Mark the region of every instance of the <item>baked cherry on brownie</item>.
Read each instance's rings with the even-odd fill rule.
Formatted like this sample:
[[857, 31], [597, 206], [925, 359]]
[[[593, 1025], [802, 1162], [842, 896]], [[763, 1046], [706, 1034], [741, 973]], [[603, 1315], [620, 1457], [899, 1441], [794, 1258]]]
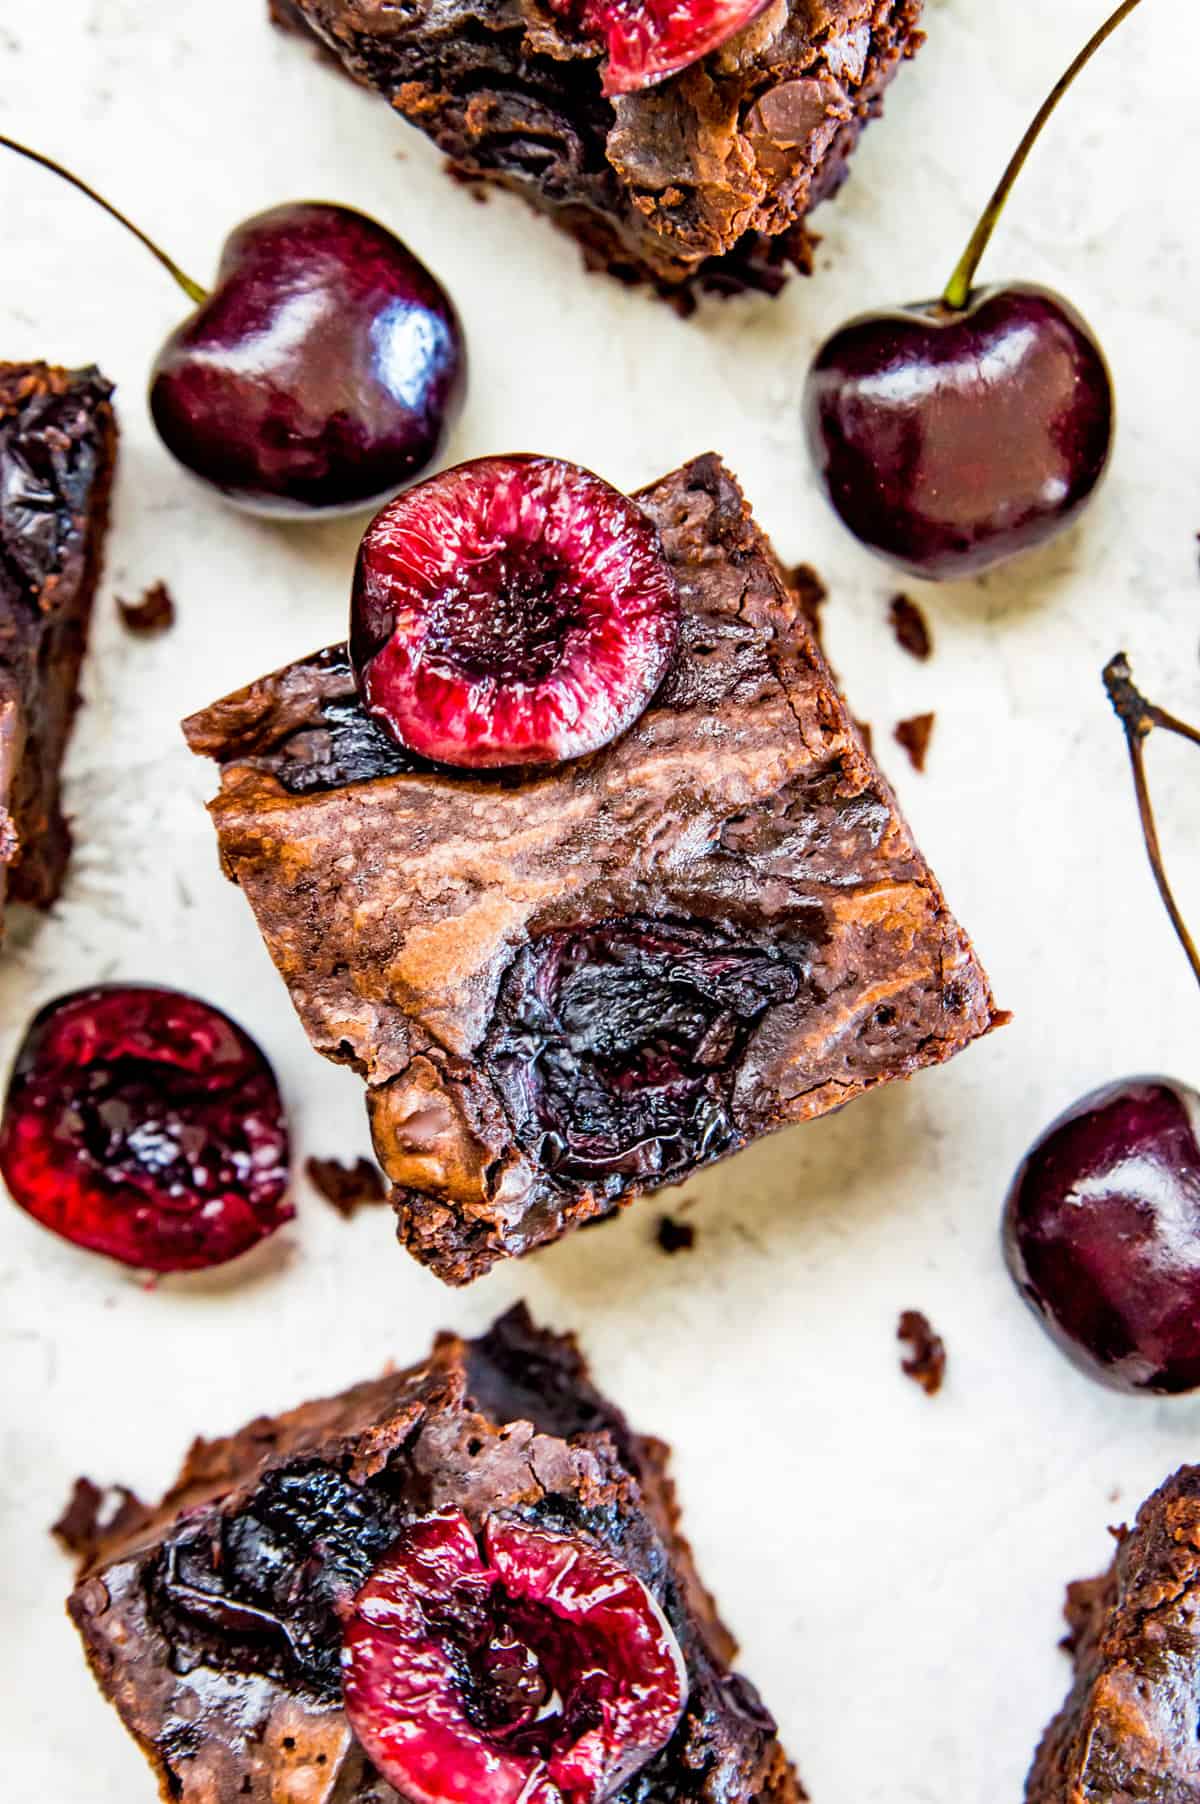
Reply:
[[629, 498], [579, 466], [547, 457], [509, 456], [477, 459], [427, 480], [386, 506], [368, 528], [360, 549], [353, 588], [350, 650], [366, 709], [402, 747], [436, 762], [473, 768], [556, 763], [595, 751], [615, 738], [640, 715], [663, 679], [676, 644], [680, 614], [677, 586], [652, 522]]
[[974, 575], [1057, 536], [1077, 519], [1108, 469], [1116, 411], [1106, 359], [1090, 327], [1068, 302], [1045, 287], [1023, 284], [975, 289], [973, 279], [1010, 192], [1044, 125], [1077, 75], [1140, 0], [1125, 0], [1092, 38], [1041, 108], [989, 203], [943, 295], [936, 300], [862, 315], [837, 331], [818, 352], [808, 376], [804, 408], [809, 445], [823, 487], [844, 524], [866, 546], [907, 572], [934, 581]]
[[551, 0], [555, 11], [576, 16], [581, 29], [599, 39], [605, 46], [607, 61], [603, 76], [603, 92], [610, 97], [639, 91], [687, 68], [730, 39], [763, 10], [769, 0], [582, 0], [581, 6], [570, 0]]
[[392, 232], [358, 211], [323, 201], [281, 205], [241, 223], [228, 237], [211, 293], [187, 276], [146, 234], [79, 178], [39, 152], [0, 135], [0, 144], [28, 158], [81, 190], [135, 235], [170, 273], [195, 307], [168, 338], [152, 367], [151, 414], [164, 445], [184, 467], [240, 507], [272, 516], [319, 516], [376, 506], [437, 457], [461, 405], [466, 379], [465, 347], [456, 310], [436, 278]]
[[671, 1740], [683, 1713], [689, 1687], [683, 1656], [661, 1608], [638, 1578], [606, 1552], [583, 1538], [493, 1515], [484, 1522], [481, 1545], [462, 1511], [450, 1508], [408, 1525], [358, 1595], [342, 1641], [343, 1700], [350, 1725], [376, 1768], [412, 1804], [593, 1804], [612, 1795]]
[[43, 1225], [75, 1244], [143, 1270], [170, 1272], [213, 1267], [242, 1254], [293, 1217], [288, 1200], [288, 1135], [280, 1094], [270, 1065], [256, 1043], [221, 1011], [194, 997], [165, 988], [115, 985], [80, 990], [48, 1005], [33, 1019], [17, 1058], [0, 1120], [0, 1171], [15, 1201]]

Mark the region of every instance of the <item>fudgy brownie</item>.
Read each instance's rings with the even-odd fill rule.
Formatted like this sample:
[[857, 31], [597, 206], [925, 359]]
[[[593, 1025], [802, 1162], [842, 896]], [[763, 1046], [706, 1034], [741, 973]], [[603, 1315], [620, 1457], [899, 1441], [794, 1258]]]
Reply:
[[60, 766], [78, 701], [78, 680], [101, 563], [117, 440], [110, 386], [95, 369], [68, 371], [42, 364], [0, 363], [0, 893], [45, 908], [59, 895], [70, 847], [70, 833], [60, 804]]
[[[602, 1556], [609, 1575], [631, 1579], [686, 1667], [686, 1703], [670, 1738], [611, 1794], [622, 1803], [793, 1804], [802, 1796], [768, 1714], [750, 1683], [728, 1669], [736, 1651], [682, 1539], [664, 1445], [637, 1434], [593, 1385], [573, 1340], [540, 1332], [518, 1308], [476, 1342], [441, 1336], [427, 1362], [192, 1448], [178, 1481], [159, 1505], [132, 1523], [126, 1506], [118, 1533], [91, 1551], [68, 1604], [97, 1679], [159, 1774], [163, 1798], [212, 1804], [398, 1804], [398, 1794], [369, 1761], [347, 1718], [342, 1687], [357, 1592], [407, 1537], [456, 1519], [461, 1534], [479, 1536], [498, 1521], [526, 1537], [547, 1536], [581, 1560]], [[461, 1591], [428, 1578], [407, 1609], [419, 1608], [427, 1639], [416, 1649], [425, 1693], [441, 1687], [459, 1753], [551, 1753], [581, 1727], [575, 1687], [594, 1626], [591, 1616], [556, 1635], [552, 1608], [527, 1590], [522, 1607], [504, 1584], [492, 1591], [491, 1620], [471, 1627]], [[514, 1701], [502, 1685], [519, 1653], [523, 1704], [541, 1704], [542, 1747], [507, 1724]], [[498, 1784], [476, 1792], [475, 1804], [505, 1797]], [[552, 1804], [558, 1792], [531, 1787], [529, 1797]], [[558, 1713], [544, 1694], [547, 1678], [559, 1688]], [[408, 1733], [420, 1736], [422, 1695]], [[435, 1779], [420, 1795], [442, 1798]], [[570, 1804], [589, 1804], [582, 1784]]]
[[1200, 1467], [1185, 1467], [1173, 1475], [1142, 1507], [1132, 1530], [1120, 1532], [1113, 1564], [1103, 1577], [1070, 1585], [1066, 1611], [1075, 1666], [1074, 1682], [1063, 1709], [1046, 1730], [1027, 1781], [1026, 1804], [1133, 1804], [1134, 1800], [1168, 1804], [1196, 1804], [1200, 1791]]
[[393, 1184], [402, 1241], [444, 1279], [457, 1284], [781, 1126], [835, 1109], [870, 1087], [948, 1058], [997, 1022], [988, 982], [864, 744], [772, 552], [728, 470], [710, 454], [643, 490], [636, 500], [657, 529], [680, 590], [683, 622], [676, 661], [650, 707], [624, 736], [588, 758], [522, 775], [445, 771], [408, 755], [364, 713], [344, 647], [338, 645], [256, 682], [184, 723], [191, 747], [221, 763], [221, 791], [211, 805], [226, 873], [242, 886], [314, 1045], [365, 1076], [377, 1157]]
[[502, 185], [523, 195], [578, 239], [591, 266], [680, 295], [697, 282], [727, 290], [782, 287], [788, 263], [807, 270], [811, 256], [805, 215], [842, 183], [854, 145], [897, 69], [919, 44], [922, 0], [772, 0], [741, 32], [697, 64], [644, 91], [605, 97], [601, 48], [572, 23], [572, 7], [543, 0], [417, 0], [399, 7], [372, 0], [272, 0], [277, 20], [309, 27], [358, 81], [376, 90], [435, 141], [460, 175]]

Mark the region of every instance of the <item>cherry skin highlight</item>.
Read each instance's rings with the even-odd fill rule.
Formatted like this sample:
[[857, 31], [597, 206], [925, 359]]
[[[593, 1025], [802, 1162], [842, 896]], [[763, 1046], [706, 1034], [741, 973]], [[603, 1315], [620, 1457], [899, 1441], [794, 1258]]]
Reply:
[[862, 316], [837, 332], [817, 354], [806, 388], [806, 425], [811, 453], [827, 496], [846, 526], [864, 544], [907, 573], [935, 581], [975, 575], [1051, 539], [1072, 524], [1092, 497], [1109, 463], [1116, 409], [1107, 364], [1091, 330], [1069, 304], [1042, 287], [1018, 285], [982, 290], [958, 313], [936, 303]]
[[343, 1692], [348, 1722], [376, 1769], [412, 1804], [601, 1804], [667, 1745], [682, 1718], [688, 1681], [679, 1646], [657, 1602], [633, 1574], [591, 1541], [502, 1516], [487, 1519], [480, 1544], [462, 1512], [450, 1508], [410, 1524], [358, 1594], [343, 1636]]
[[46, 1227], [73, 1243], [136, 1268], [158, 1272], [197, 1270], [221, 1264], [246, 1251], [294, 1216], [288, 1200], [288, 1134], [278, 1087], [266, 1058], [251, 1038], [223, 1013], [196, 998], [163, 988], [113, 985], [78, 991], [51, 1004], [34, 1017], [17, 1058], [0, 1120], [0, 1170], [15, 1202]]
[[535, 765], [573, 759], [596, 750], [623, 732], [642, 713], [666, 673], [678, 636], [679, 602], [675, 580], [652, 524], [633, 502], [596, 476], [569, 463], [543, 457], [511, 456], [477, 459], [430, 479], [388, 504], [370, 525], [360, 548], [352, 598], [350, 650], [365, 708], [402, 747], [436, 762], [470, 768]]
[[1004, 1212], [1004, 1245], [1009, 1270], [1027, 1302], [1068, 1357], [1099, 1382], [1127, 1392], [1180, 1393], [1200, 1388], [1200, 1093], [1160, 1076], [1124, 1080], [1084, 1096], [1048, 1128], [1027, 1154], [1011, 1185]]
[[312, 515], [376, 506], [421, 472], [439, 453], [462, 402], [466, 365], [461, 329], [451, 301], [433, 276], [392, 233], [360, 213], [327, 203], [298, 203], [275, 208], [240, 225], [226, 242], [214, 290], [168, 339], [154, 364], [150, 392], [152, 418], [167, 448], [186, 468], [242, 507], [262, 513]]

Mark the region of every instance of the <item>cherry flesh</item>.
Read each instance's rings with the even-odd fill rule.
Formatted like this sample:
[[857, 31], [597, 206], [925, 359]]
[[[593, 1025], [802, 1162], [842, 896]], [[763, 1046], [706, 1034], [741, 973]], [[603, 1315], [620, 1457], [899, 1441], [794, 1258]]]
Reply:
[[1043, 287], [1018, 285], [980, 290], [960, 312], [936, 303], [862, 316], [834, 335], [817, 355], [806, 389], [806, 425], [813, 458], [832, 506], [858, 540], [907, 573], [937, 581], [974, 575], [1053, 538], [1076, 519], [1095, 491], [1109, 463], [1114, 429], [1114, 400], [1108, 367], [1091, 330], [1069, 304]]
[[538, 456], [479, 458], [426, 481], [386, 506], [366, 531], [359, 554], [352, 600], [350, 650], [365, 708], [399, 744], [430, 760], [463, 767], [539, 765], [593, 752], [625, 730], [641, 713], [664, 677], [676, 644], [680, 609], [675, 579], [650, 520], [618, 490], [573, 464]]
[[1031, 1148], [1015, 1176], [1005, 1205], [1004, 1242], [1008, 1266], [1023, 1295], [1059, 1346], [1088, 1374], [1108, 1386], [1130, 1392], [1177, 1393], [1200, 1388], [1200, 1093], [1169, 1079], [1148, 1077], [1124, 1080], [1085, 1096], [1055, 1121]]
[[246, 1251], [294, 1216], [288, 1201], [288, 1134], [279, 1090], [266, 1057], [246, 1033], [220, 1011], [179, 991], [139, 986], [105, 986], [77, 992], [50, 1004], [34, 1018], [18, 1055], [0, 1120], [0, 1170], [14, 1200], [44, 1226], [79, 1246], [143, 1270], [170, 1272], [214, 1267]]
[[[763, 10], [768, 0], [584, 0], [577, 13], [581, 29], [603, 43], [608, 57], [603, 76], [603, 92], [610, 97], [636, 92], [682, 71], [730, 39]], [[557, 10], [577, 10], [568, 2]]]
[[345, 1709], [353, 1731], [378, 1772], [411, 1804], [597, 1804], [614, 1793], [670, 1741], [682, 1716], [689, 1688], [682, 1654], [662, 1610], [640, 1580], [601, 1548], [580, 1537], [493, 1515], [484, 1525], [481, 1545], [464, 1514], [451, 1508], [408, 1526], [358, 1594], [343, 1636], [342, 1672]]

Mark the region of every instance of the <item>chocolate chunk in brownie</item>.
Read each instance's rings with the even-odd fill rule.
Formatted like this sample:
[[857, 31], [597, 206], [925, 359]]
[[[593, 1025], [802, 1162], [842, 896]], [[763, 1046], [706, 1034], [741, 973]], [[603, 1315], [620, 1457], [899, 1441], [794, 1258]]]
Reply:
[[804, 223], [810, 209], [841, 186], [854, 145], [900, 65], [919, 47], [922, 0], [772, 0], [746, 28], [697, 64], [646, 90], [609, 100], [602, 91], [602, 49], [572, 23], [571, 8], [526, 0], [415, 0], [395, 8], [370, 0], [270, 0], [276, 21], [310, 30], [359, 82], [379, 93], [443, 149], [456, 171], [517, 191], [577, 239], [590, 266], [677, 296], [699, 285], [723, 292], [779, 290], [790, 268], [810, 268], [811, 244]]
[[1046, 1730], [1030, 1771], [1025, 1794], [1027, 1804], [1151, 1804], [1194, 1804], [1200, 1789], [1200, 1467], [1184, 1467], [1144, 1503], [1132, 1531], [1120, 1532], [1114, 1561], [1105, 1576], [1069, 1586], [1066, 1610], [1076, 1677], [1062, 1710]]
[[494, 1514], [576, 1537], [610, 1555], [644, 1584], [666, 1617], [686, 1663], [689, 1701], [669, 1743], [616, 1791], [617, 1804], [795, 1804], [802, 1797], [769, 1715], [750, 1684], [729, 1668], [736, 1651], [682, 1539], [664, 1445], [637, 1434], [593, 1385], [573, 1341], [541, 1332], [517, 1309], [473, 1343], [443, 1335], [426, 1362], [193, 1448], [174, 1487], [132, 1533], [114, 1533], [84, 1564], [68, 1605], [98, 1682], [154, 1766], [165, 1798], [200, 1804], [401, 1804], [358, 1746], [342, 1706], [340, 1657], [343, 1619], [354, 1595], [406, 1525], [435, 1511], [459, 1510], [476, 1532]]
[[0, 895], [48, 908], [60, 892], [70, 848], [70, 835], [60, 802], [60, 768], [79, 698], [78, 681], [101, 564], [117, 438], [110, 386], [95, 369], [68, 371], [41, 364], [0, 364]]
[[952, 1056], [996, 1021], [987, 980], [865, 747], [803, 616], [734, 479], [715, 456], [700, 457], [639, 494], [675, 572], [684, 607], [680, 654], [653, 703], [622, 739], [568, 766], [491, 776], [430, 768], [400, 749], [362, 712], [344, 647], [335, 647], [256, 682], [184, 723], [191, 746], [221, 764], [221, 791], [211, 806], [225, 871], [242, 887], [314, 1045], [365, 1077], [376, 1153], [393, 1186], [403, 1243], [448, 1282], [461, 1283], [784, 1125], [837, 1109], [868, 1088]]

